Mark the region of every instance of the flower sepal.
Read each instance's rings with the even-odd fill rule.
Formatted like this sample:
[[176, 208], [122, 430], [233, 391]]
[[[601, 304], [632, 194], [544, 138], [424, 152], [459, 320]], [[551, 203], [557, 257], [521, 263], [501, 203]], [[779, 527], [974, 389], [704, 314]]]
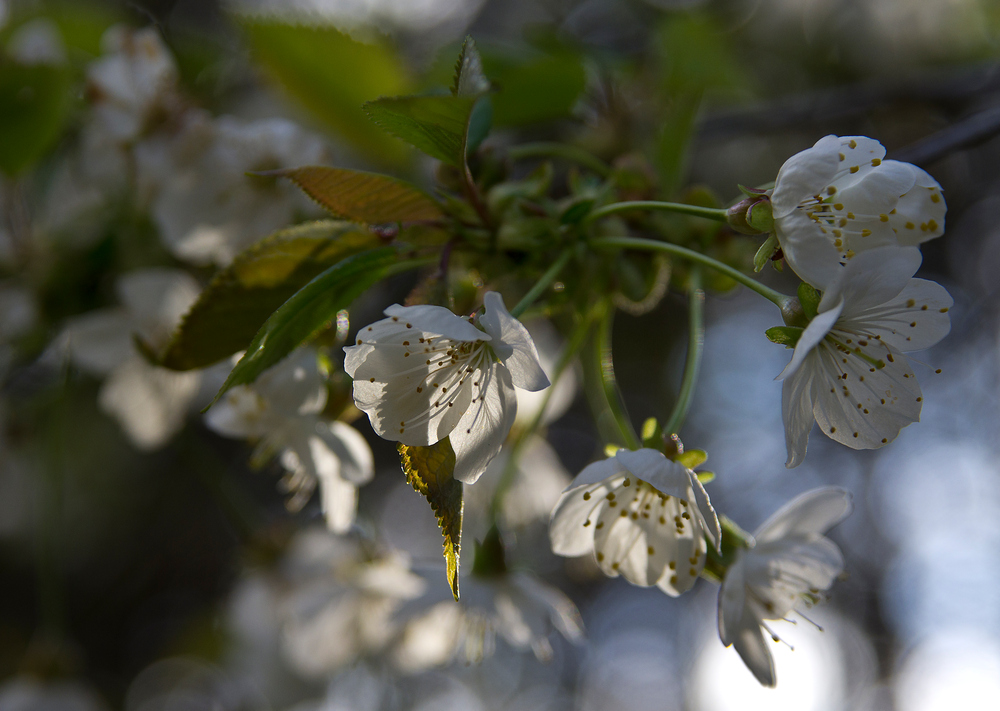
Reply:
[[772, 343], [785, 346], [788, 348], [794, 348], [797, 344], [804, 330], [802, 327], [787, 326], [771, 327], [764, 332], [767, 337]]
[[497, 525], [493, 524], [484, 537], [483, 542], [474, 541], [474, 557], [472, 571], [472, 575], [481, 578], [490, 578], [505, 575], [508, 570], [505, 558], [505, 547]]

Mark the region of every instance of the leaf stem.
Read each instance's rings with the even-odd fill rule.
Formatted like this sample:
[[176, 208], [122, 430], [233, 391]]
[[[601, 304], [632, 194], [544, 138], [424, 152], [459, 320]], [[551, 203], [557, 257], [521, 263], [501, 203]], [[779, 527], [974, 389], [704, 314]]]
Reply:
[[681, 386], [674, 408], [663, 430], [667, 434], [673, 434], [678, 432], [686, 417], [690, 406], [700, 368], [704, 345], [704, 321], [703, 316], [705, 295], [702, 286], [701, 267], [696, 265], [691, 269], [689, 295], [689, 313], [688, 317], [689, 335], [688, 349]]
[[691, 215], [723, 222], [727, 220], [727, 209], [711, 208], [701, 206], [678, 203], [655, 201], [625, 201], [604, 206], [592, 212], [583, 220], [584, 225], [611, 214], [635, 210], [659, 210]]
[[761, 283], [724, 263], [690, 249], [666, 242], [642, 238], [624, 237], [604, 237], [589, 240], [590, 247], [617, 247], [621, 248], [664, 252], [707, 267], [723, 274], [740, 283], [773, 303], [784, 312], [795, 301], [794, 297], [783, 294]]
[[551, 284], [565, 266], [572, 255], [573, 250], [567, 248], [540, 278], [536, 283], [513, 308], [510, 312], [511, 316], [516, 318], [523, 314]]
[[587, 151], [571, 145], [554, 142], [536, 142], [519, 145], [509, 149], [508, 154], [513, 161], [535, 157], [552, 157], [559, 158], [576, 163], [588, 169], [603, 178], [608, 177], [611, 173], [611, 168], [604, 162]]

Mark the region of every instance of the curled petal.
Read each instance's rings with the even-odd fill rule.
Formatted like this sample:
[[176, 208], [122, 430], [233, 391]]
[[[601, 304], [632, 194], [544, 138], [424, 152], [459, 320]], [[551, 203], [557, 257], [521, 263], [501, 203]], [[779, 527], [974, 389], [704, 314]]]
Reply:
[[509, 314], [500, 295], [496, 292], [488, 292], [484, 298], [485, 312], [479, 321], [493, 339], [491, 343], [494, 352], [511, 374], [513, 384], [519, 388], [530, 391], [539, 391], [549, 386], [549, 381], [542, 369], [534, 342], [524, 325]]
[[456, 456], [455, 478], [470, 485], [475, 482], [500, 450], [514, 420], [517, 402], [509, 371], [495, 363], [482, 370], [482, 381], [476, 402], [470, 402], [451, 434], [450, 441]]
[[823, 533], [847, 517], [853, 508], [851, 493], [839, 487], [823, 487], [806, 492], [786, 504], [763, 523], [753, 535], [759, 546], [789, 536], [805, 536]]

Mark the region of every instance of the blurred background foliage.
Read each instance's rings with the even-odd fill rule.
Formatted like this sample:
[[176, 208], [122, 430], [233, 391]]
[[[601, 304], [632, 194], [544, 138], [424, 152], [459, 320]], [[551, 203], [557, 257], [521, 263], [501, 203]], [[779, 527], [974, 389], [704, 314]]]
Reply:
[[[0, 323], [3, 441], [0, 452], [0, 679], [52, 685], [51, 704], [8, 708], [303, 708], [928, 709], [961, 707], [961, 699], [1000, 700], [1000, 499], [997, 320], [1000, 186], [1000, 4], [989, 0], [304, 0], [0, 1], [0, 163], [4, 249], [0, 278], [34, 294], [38, 312], [25, 330]], [[358, 679], [312, 680], [275, 668], [262, 675], [248, 658], [262, 613], [242, 610], [254, 581], [276, 576], [273, 566], [296, 529], [321, 518], [317, 501], [292, 514], [274, 484], [279, 465], [250, 470], [247, 446], [209, 432], [195, 415], [161, 451], [139, 452], [97, 405], [98, 381], [40, 358], [68, 318], [116, 303], [115, 279], [127, 270], [182, 264], [160, 241], [149, 212], [121, 194], [108, 203], [98, 227], [73, 222], [48, 241], [27, 241], [29, 212], [59, 202], [57, 171], [80, 139], [87, 101], [85, 75], [109, 26], [155, 27], [177, 60], [182, 101], [246, 120], [284, 116], [323, 136], [330, 165], [382, 170], [430, 187], [436, 166], [371, 122], [361, 105], [378, 97], [444, 90], [463, 36], [475, 36], [495, 91], [490, 96], [493, 128], [482, 155], [525, 142], [562, 141], [588, 150], [631, 179], [637, 199], [653, 194], [722, 206], [737, 196], [736, 184], [766, 185], [786, 158], [827, 133], [875, 136], [893, 157], [918, 163], [942, 182], [949, 206], [947, 235], [924, 247], [924, 272], [945, 284], [956, 298], [952, 336], [926, 358], [945, 372], [926, 386], [924, 418], [884, 451], [853, 454], [816, 440], [806, 466], [785, 472], [778, 392], [770, 381], [785, 355], [762, 337], [774, 316], [744, 292], [710, 299], [705, 369], [684, 441], [710, 452], [716, 505], [750, 531], [784, 500], [823, 481], [854, 491], [856, 512], [833, 536], [844, 549], [849, 575], [817, 617], [828, 630], [819, 643], [798, 638], [796, 655], [778, 654], [779, 689], [756, 689], [714, 639], [711, 589], [681, 600], [596, 577], [590, 569], [531, 550], [545, 530], [524, 533], [512, 546], [531, 568], [557, 581], [582, 610], [590, 641], [582, 648], [558, 641], [551, 667], [503, 648], [481, 665], [398, 678], [376, 677], [377, 694]], [[673, 402], [683, 358], [685, 306], [671, 293], [653, 310], [616, 321], [616, 368], [635, 423]], [[418, 561], [439, 559], [439, 536], [417, 497], [403, 486], [395, 454], [368, 433], [379, 473], [361, 495], [361, 518]], [[602, 450], [581, 397], [547, 432], [565, 468], [573, 474]], [[64, 56], [54, 64], [18, 61], [19, 31], [41, 19], [57, 32]], [[679, 231], [745, 261], [757, 246], [682, 218], [664, 218], [662, 229]], [[355, 309], [351, 320], [364, 324], [413, 285], [401, 278]], [[637, 279], [633, 302], [651, 287], [645, 265], [623, 265]], [[207, 264], [185, 267], [205, 285], [215, 269]]]

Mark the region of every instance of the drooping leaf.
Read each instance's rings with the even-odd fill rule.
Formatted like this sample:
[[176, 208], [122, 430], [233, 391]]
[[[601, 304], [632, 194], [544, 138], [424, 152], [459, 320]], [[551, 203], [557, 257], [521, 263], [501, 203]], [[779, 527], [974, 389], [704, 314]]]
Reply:
[[316, 116], [345, 138], [351, 146], [374, 158], [394, 164], [401, 164], [408, 160], [405, 149], [370, 123], [361, 107], [367, 101], [380, 96], [405, 94], [413, 89], [409, 72], [395, 48], [387, 41], [373, 38], [369, 41], [361, 42], [329, 26], [295, 25], [257, 19], [242, 19], [241, 23], [256, 57], [283, 88]]
[[319, 204], [336, 216], [359, 222], [371, 224], [436, 220], [444, 215], [440, 205], [428, 195], [411, 184], [390, 176], [354, 170], [317, 166], [306, 166], [299, 168], [271, 171], [266, 174], [289, 178]]
[[213, 404], [228, 390], [236, 385], [252, 383], [262, 372], [280, 361], [297, 347], [327, 326], [340, 310], [345, 308], [359, 295], [383, 276], [387, 268], [397, 260], [397, 251], [390, 246], [358, 253], [344, 259], [315, 277], [278, 308], [257, 332], [240, 361], [236, 365], [215, 397]]
[[791, 348], [795, 347], [804, 329], [799, 327], [781, 326], [766, 329], [765, 334], [771, 342]]
[[59, 136], [70, 106], [71, 94], [69, 90], [70, 78], [68, 71], [62, 67], [39, 64], [24, 65], [0, 56], [0, 158], [0, 171], [9, 176], [14, 176], [34, 164], [53, 144]]
[[377, 99], [364, 104], [364, 109], [372, 120], [386, 131], [416, 147], [423, 152], [450, 165], [459, 166], [464, 162], [463, 146], [473, 108], [478, 97], [442, 95], [438, 96], [408, 96]]
[[455, 72], [451, 91], [454, 96], [479, 96], [490, 90], [490, 83], [483, 71], [482, 59], [471, 36], [466, 36], [455, 67]]
[[338, 221], [318, 221], [279, 231], [239, 254], [229, 266], [217, 273], [184, 318], [167, 347], [157, 359], [160, 365], [175, 370], [186, 370], [208, 366], [246, 348], [262, 325], [275, 310], [318, 274], [349, 256], [379, 246], [376, 234], [352, 224]]
[[461, 483], [453, 478], [456, 459], [448, 437], [428, 447], [397, 444], [403, 470], [410, 485], [430, 503], [444, 538], [443, 546], [447, 578], [455, 599], [459, 600], [459, 563], [463, 510], [463, 489]]

